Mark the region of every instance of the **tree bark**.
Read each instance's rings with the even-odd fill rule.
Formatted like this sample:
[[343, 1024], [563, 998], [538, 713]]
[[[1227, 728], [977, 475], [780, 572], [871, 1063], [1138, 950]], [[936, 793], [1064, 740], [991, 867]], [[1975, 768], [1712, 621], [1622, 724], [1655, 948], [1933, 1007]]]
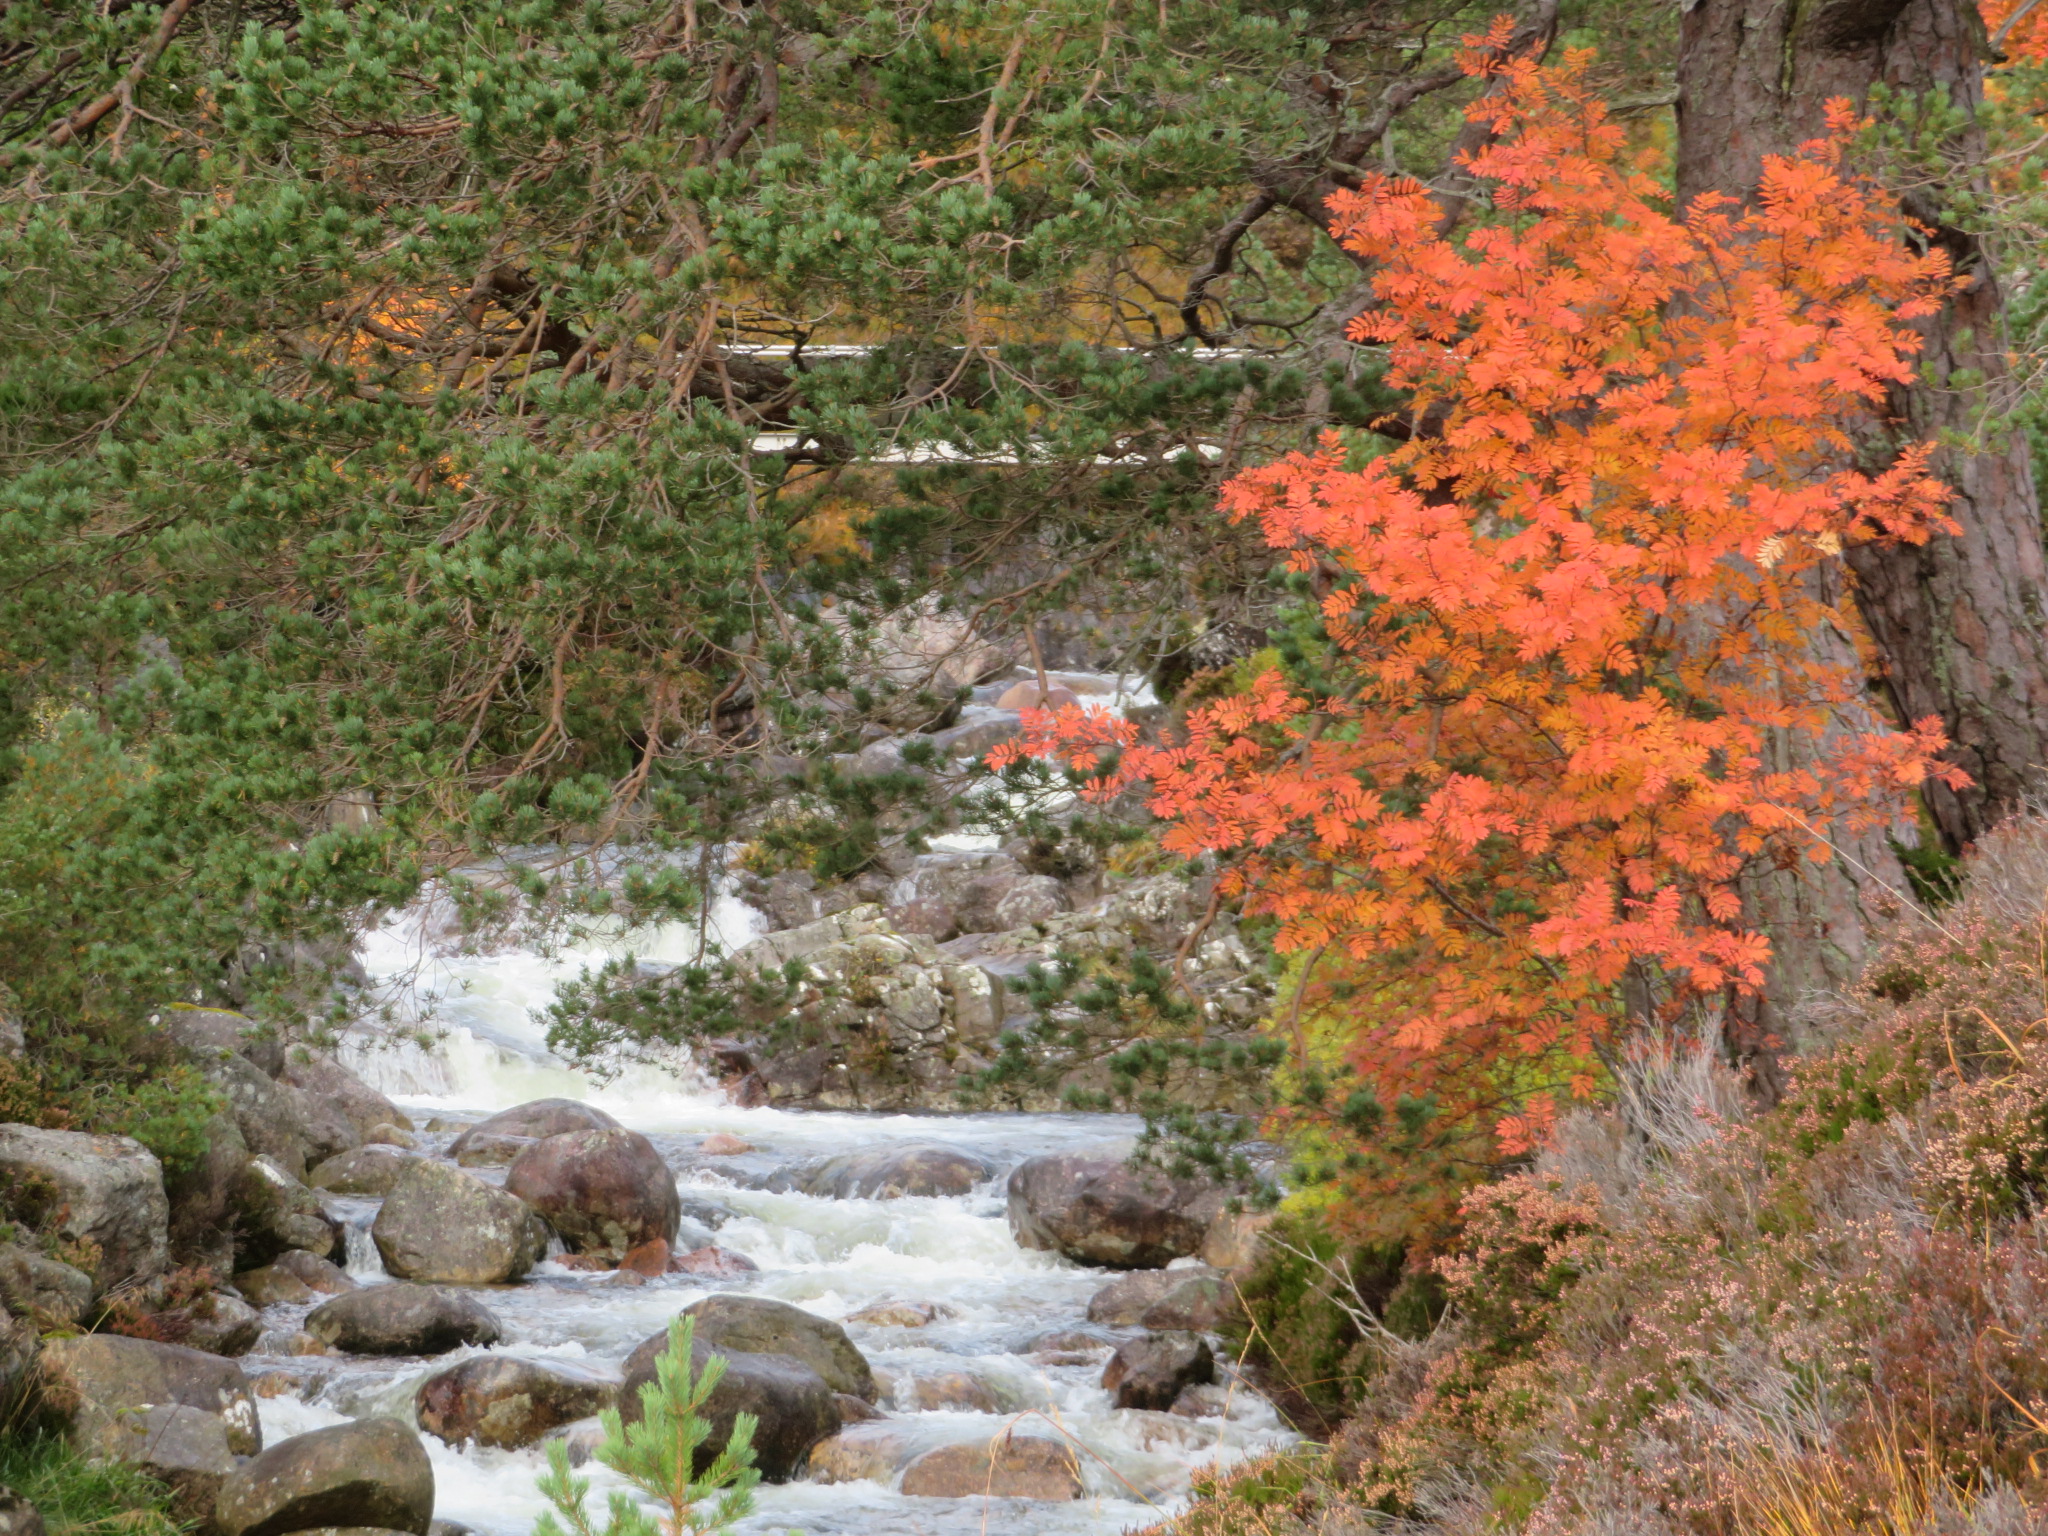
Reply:
[[[1961, 531], [1918, 546], [1863, 545], [1850, 551], [1856, 601], [1883, 660], [1884, 683], [1902, 719], [1939, 716], [1953, 744], [1950, 756], [1975, 782], [1960, 792], [1931, 787], [1928, 806], [1950, 851], [1961, 851], [2013, 807], [2048, 762], [2048, 564], [2044, 564], [2039, 503], [2023, 436], [2007, 427], [1977, 449], [1944, 447], [1938, 465], [1956, 494], [1952, 509]], [[1787, 152], [1823, 132], [1828, 100], [1841, 96], [1861, 105], [1880, 81], [1898, 93], [1945, 91], [1956, 105], [1974, 110], [1981, 104], [1986, 36], [1972, 0], [1697, 0], [1683, 15], [1678, 70], [1678, 191], [1684, 201], [1711, 190], [1743, 198], [1753, 195], [1764, 155]], [[1897, 429], [1906, 441], [1971, 436], [2011, 389], [2004, 348], [2003, 300], [1988, 251], [1967, 231], [1939, 227], [1933, 234], [1970, 285], [1924, 323], [1923, 384], [1897, 392], [1892, 404]], [[1982, 155], [1982, 132], [1972, 124], [1946, 148], [1966, 174]], [[1935, 200], [1910, 198], [1907, 211], [1931, 225]], [[1945, 384], [1961, 370], [1985, 381], [1965, 391]]]

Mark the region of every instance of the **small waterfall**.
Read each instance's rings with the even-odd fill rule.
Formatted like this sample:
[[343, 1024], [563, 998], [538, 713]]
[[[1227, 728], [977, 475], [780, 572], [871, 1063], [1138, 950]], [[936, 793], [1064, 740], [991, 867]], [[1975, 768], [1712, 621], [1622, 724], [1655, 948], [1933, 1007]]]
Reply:
[[349, 1275], [359, 1281], [378, 1281], [389, 1277], [370, 1232], [368, 1219], [358, 1222], [351, 1222], [344, 1227], [345, 1259], [344, 1268]]

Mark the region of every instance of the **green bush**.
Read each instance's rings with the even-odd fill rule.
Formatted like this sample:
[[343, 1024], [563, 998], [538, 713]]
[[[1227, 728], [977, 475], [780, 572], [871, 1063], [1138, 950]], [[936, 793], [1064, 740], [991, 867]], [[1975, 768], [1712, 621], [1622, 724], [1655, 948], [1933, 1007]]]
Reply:
[[119, 1532], [121, 1536], [182, 1536], [191, 1526], [174, 1515], [171, 1490], [139, 1468], [123, 1463], [90, 1461], [80, 1456], [60, 1438], [50, 1434], [0, 1431], [0, 1484], [11, 1488], [39, 1509], [50, 1536], [83, 1536], [87, 1533]]

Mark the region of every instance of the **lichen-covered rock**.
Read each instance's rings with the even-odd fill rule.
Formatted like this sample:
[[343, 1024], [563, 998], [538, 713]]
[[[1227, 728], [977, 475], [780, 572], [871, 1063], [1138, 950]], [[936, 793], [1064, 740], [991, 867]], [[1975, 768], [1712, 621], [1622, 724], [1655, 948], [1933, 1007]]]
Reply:
[[1067, 1502], [1081, 1497], [1083, 1491], [1075, 1454], [1066, 1444], [1043, 1437], [1010, 1433], [986, 1442], [946, 1445], [921, 1455], [904, 1470], [900, 1491], [909, 1496], [961, 1498], [981, 1496]]
[[269, 1158], [298, 1180], [309, 1166], [352, 1145], [354, 1136], [325, 1114], [315, 1117], [307, 1100], [290, 1086], [275, 1081], [251, 1061], [229, 1052], [221, 1052], [209, 1059], [202, 1058], [201, 1067], [210, 1083], [224, 1096], [241, 1137], [252, 1153]]
[[507, 1171], [505, 1191], [525, 1201], [559, 1234], [571, 1252], [615, 1256], [654, 1240], [665, 1244], [677, 1236], [682, 1206], [674, 1175], [645, 1135], [611, 1126], [547, 1137], [518, 1154]]
[[1154, 1169], [1134, 1168], [1121, 1159], [1065, 1154], [1030, 1158], [1013, 1171], [1008, 1184], [1008, 1213], [1012, 1232], [1021, 1247], [1056, 1251], [1080, 1263], [1130, 1269], [1156, 1268], [1199, 1251], [1208, 1228], [1225, 1201], [1222, 1192], [1204, 1183], [1172, 1179]]
[[347, 1353], [379, 1356], [440, 1354], [459, 1347], [497, 1343], [502, 1331], [496, 1317], [473, 1296], [436, 1287], [410, 1284], [388, 1284], [362, 1287], [332, 1299], [315, 1308], [305, 1319], [305, 1330], [322, 1343]]
[[41, 1396], [46, 1407], [60, 1419], [70, 1440], [82, 1453], [138, 1462], [160, 1473], [189, 1499], [203, 1501], [232, 1465], [232, 1457], [255, 1454], [263, 1445], [254, 1395], [245, 1372], [232, 1360], [191, 1348], [107, 1334], [47, 1340], [43, 1350]]
[[269, 1265], [236, 1274], [234, 1283], [245, 1299], [259, 1307], [277, 1304], [310, 1305], [324, 1295], [339, 1295], [358, 1289], [358, 1283], [330, 1259], [302, 1250], [291, 1250], [277, 1256]]
[[1236, 1299], [1223, 1274], [1207, 1267], [1129, 1272], [1110, 1283], [1092, 1297], [1087, 1312], [1088, 1321], [1114, 1326], [1136, 1325], [1159, 1330], [1215, 1331], [1236, 1311]]
[[388, 1194], [408, 1166], [416, 1160], [410, 1153], [386, 1144], [366, 1144], [324, 1160], [310, 1171], [306, 1181], [311, 1187], [343, 1195], [382, 1197]]
[[814, 1370], [833, 1389], [873, 1403], [878, 1394], [871, 1366], [840, 1325], [783, 1302], [755, 1296], [721, 1294], [703, 1299], [685, 1310], [694, 1319], [696, 1340], [722, 1352], [742, 1351], [790, 1356]]
[[902, 933], [921, 934], [941, 942], [965, 933], [988, 933], [1020, 928], [1064, 912], [1069, 902], [1059, 881], [1030, 873], [1002, 852], [934, 853], [920, 858], [889, 892], [886, 907], [889, 920]]
[[219, 1536], [284, 1536], [323, 1527], [361, 1527], [425, 1535], [432, 1519], [435, 1486], [431, 1465], [417, 1434], [391, 1419], [366, 1419], [318, 1430], [283, 1441], [236, 1469], [222, 1484], [215, 1506], [213, 1523]]
[[514, 1281], [525, 1275], [545, 1251], [548, 1230], [538, 1215], [516, 1196], [490, 1186], [456, 1166], [417, 1158], [390, 1190], [372, 1225], [372, 1235], [387, 1271], [395, 1277], [425, 1282], [481, 1285]]
[[961, 1196], [995, 1175], [995, 1165], [974, 1153], [936, 1142], [921, 1142], [847, 1153], [779, 1172], [767, 1184], [770, 1189], [795, 1191], [819, 1197], [888, 1199], [909, 1196]]
[[340, 1226], [324, 1212], [317, 1196], [272, 1157], [259, 1156], [249, 1159], [236, 1186], [232, 1210], [235, 1226], [235, 1252], [238, 1268], [259, 1268], [287, 1251], [301, 1250], [326, 1258], [340, 1243]]
[[479, 1138], [493, 1136], [514, 1136], [537, 1139], [592, 1129], [617, 1128], [618, 1122], [604, 1111], [578, 1101], [560, 1098], [546, 1098], [525, 1103], [494, 1114], [464, 1130], [449, 1147], [450, 1155], [459, 1158], [465, 1148]]
[[[696, 1467], [701, 1472], [727, 1443], [737, 1413], [751, 1413], [758, 1421], [753, 1443], [763, 1480], [786, 1482], [802, 1471], [811, 1448], [840, 1429], [841, 1423], [832, 1388], [807, 1363], [784, 1354], [747, 1352], [725, 1343], [715, 1351], [726, 1356], [728, 1367], [701, 1411], [712, 1431], [696, 1452]], [[619, 1412], [627, 1424], [637, 1422], [642, 1414], [641, 1387], [655, 1380], [655, 1363], [669, 1345], [666, 1331], [644, 1341], [625, 1362]], [[700, 1372], [714, 1349], [700, 1337], [693, 1347], [693, 1368]]]
[[168, 1204], [160, 1165], [154, 1155], [133, 1138], [45, 1129], [17, 1124], [0, 1124], [0, 1192], [17, 1217], [33, 1223], [48, 1220], [66, 1240], [93, 1242], [100, 1254], [92, 1277], [101, 1291], [127, 1281], [151, 1279], [165, 1271], [168, 1255]]
[[493, 1448], [514, 1449], [534, 1443], [551, 1430], [617, 1405], [620, 1382], [559, 1362], [539, 1362], [492, 1355], [471, 1359], [428, 1378], [415, 1393], [415, 1408], [419, 1428], [452, 1445], [473, 1442]]
[[1117, 1408], [1169, 1410], [1187, 1387], [1212, 1383], [1215, 1373], [1213, 1353], [1207, 1341], [1192, 1332], [1172, 1332], [1149, 1335], [1120, 1345], [1105, 1369], [1101, 1385], [1110, 1393]]
[[7, 1311], [41, 1325], [75, 1326], [85, 1317], [95, 1296], [92, 1278], [74, 1267], [14, 1244], [0, 1244], [0, 1303]]

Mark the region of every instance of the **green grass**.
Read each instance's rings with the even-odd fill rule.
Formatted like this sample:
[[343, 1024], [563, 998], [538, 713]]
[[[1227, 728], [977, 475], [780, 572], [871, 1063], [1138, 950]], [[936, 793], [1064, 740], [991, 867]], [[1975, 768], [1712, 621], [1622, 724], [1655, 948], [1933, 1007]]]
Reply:
[[0, 1484], [11, 1488], [38, 1507], [50, 1536], [83, 1536], [87, 1533], [118, 1533], [122, 1536], [184, 1536], [191, 1526], [172, 1515], [170, 1490], [136, 1466], [89, 1461], [73, 1452], [63, 1440], [48, 1433], [0, 1431]]

